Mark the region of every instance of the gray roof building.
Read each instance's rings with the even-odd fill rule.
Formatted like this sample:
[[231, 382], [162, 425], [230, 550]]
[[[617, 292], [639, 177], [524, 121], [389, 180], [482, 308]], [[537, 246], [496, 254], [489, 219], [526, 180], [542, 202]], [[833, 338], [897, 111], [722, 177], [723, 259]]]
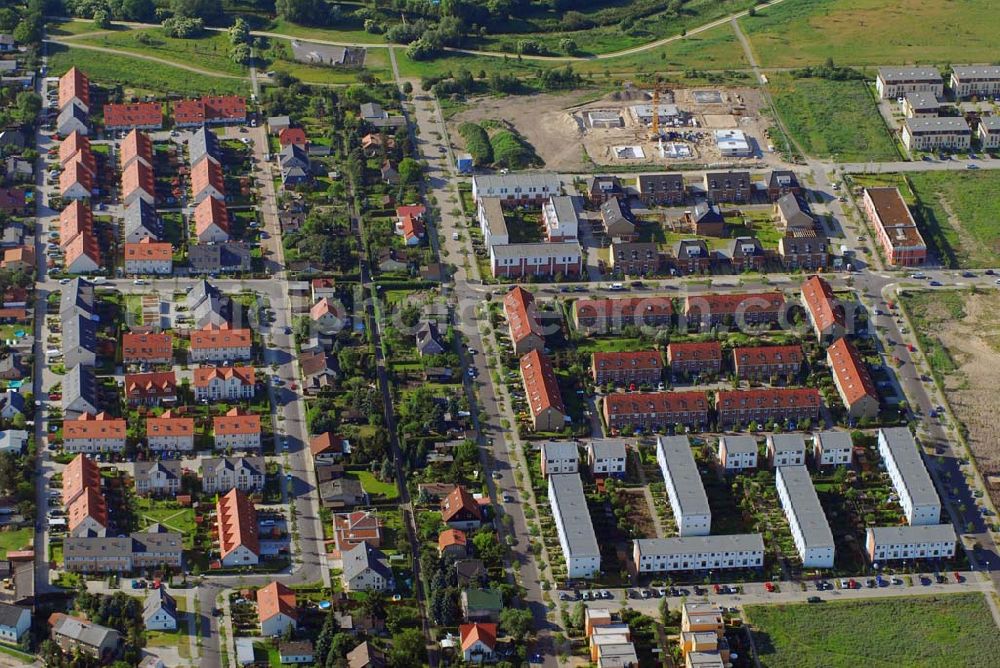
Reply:
[[145, 601], [143, 615], [144, 621], [148, 627], [152, 627], [151, 622], [156, 615], [160, 613], [165, 613], [173, 618], [175, 625], [177, 620], [177, 610], [176, 601], [165, 590], [162, 586], [150, 591]]
[[415, 336], [418, 352], [422, 355], [433, 355], [445, 353], [446, 347], [444, 341], [441, 335], [436, 321], [432, 320], [424, 320], [419, 323]]
[[282, 171], [297, 167], [308, 173], [310, 163], [307, 151], [302, 147], [296, 144], [289, 144], [282, 148], [279, 154], [279, 160]]
[[657, 436], [657, 459], [666, 487], [670, 503], [681, 535], [698, 535], [710, 533], [711, 524], [711, 511], [697, 465], [694, 460], [689, 440], [686, 436]]
[[[808, 471], [805, 465], [777, 467], [776, 475], [779, 497], [789, 522], [795, 543], [806, 567], [833, 567], [834, 539]], [[828, 555], [828, 561], [821, 563], [814, 561], [822, 553]]]
[[97, 324], [90, 316], [83, 313], [74, 314], [67, 312], [67, 317], [62, 320], [62, 349], [64, 357], [64, 365], [68, 370], [81, 364], [88, 365], [94, 365], [96, 361], [97, 349]]
[[673, 537], [661, 539], [639, 539], [634, 542], [640, 545], [640, 551], [642, 555], [671, 556], [690, 554], [753, 552], [763, 553], [764, 547], [761, 534], [735, 534], [731, 535], [717, 535], [678, 537]]
[[192, 135], [188, 142], [190, 163], [192, 167], [199, 163], [203, 158], [207, 157], [217, 164], [221, 163], [222, 153], [217, 135], [211, 130], [205, 127], [202, 127]]
[[[611, 438], [603, 438], [599, 439], [593, 439], [588, 442], [589, 449], [595, 459], [622, 459], [626, 458], [627, 441], [625, 439]], [[569, 443], [575, 447], [575, 444]]]
[[344, 581], [349, 582], [369, 568], [389, 581], [393, 580], [392, 570], [388, 567], [386, 556], [379, 550], [366, 542], [361, 542], [350, 550], [342, 554], [342, 565]]
[[968, 122], [962, 117], [908, 117], [905, 120], [906, 129], [912, 134], [945, 132], [956, 134], [972, 134]]
[[576, 474], [554, 474], [549, 477], [549, 498], [561, 546], [567, 566], [568, 577], [591, 577], [596, 572], [600, 572], [600, 550], [595, 534], [580, 476]]
[[162, 235], [162, 225], [154, 206], [142, 198], [138, 198], [125, 208], [123, 218], [125, 239], [126, 243], [137, 243], [147, 238], [158, 242]]
[[935, 67], [878, 67], [879, 76], [886, 82], [901, 81], [924, 81], [932, 83], [942, 83], [942, 76], [940, 71]]
[[954, 542], [958, 540], [953, 524], [929, 524], [925, 525], [908, 526], [871, 527], [867, 530], [872, 534], [876, 545], [881, 546], [902, 546], [923, 543], [946, 542]]
[[778, 199], [776, 205], [778, 208], [780, 216], [788, 228], [812, 228], [814, 224], [812, 216], [807, 213], [798, 197], [793, 193], [789, 192]]
[[198, 274], [241, 272], [247, 272], [251, 270], [252, 257], [250, 247], [243, 241], [229, 241], [228, 242], [209, 244], [191, 244], [188, 248], [188, 257], [192, 272]]
[[100, 412], [100, 404], [97, 383], [93, 368], [80, 364], [70, 369], [63, 378], [62, 387], [62, 405], [64, 413], [80, 414], [85, 412], [95, 414]]
[[82, 313], [89, 316], [96, 315], [96, 307], [95, 288], [94, 284], [80, 277], [76, 277], [63, 287], [60, 303], [60, 316], [63, 321], [68, 320], [69, 314]]
[[209, 324], [216, 325], [221, 325], [229, 322], [233, 314], [231, 301], [226, 297], [213, 285], [204, 279], [195, 284], [194, 288], [188, 293], [186, 302], [189, 312], [192, 316], [195, 327], [202, 328]]
[[913, 435], [907, 427], [881, 428], [878, 435], [879, 453], [883, 459], [910, 524], [936, 524], [940, 519], [940, 499], [926, 468]]
[[320, 483], [318, 489], [321, 503], [324, 507], [333, 508], [349, 508], [365, 503], [366, 495], [359, 480], [347, 478], [339, 478]]
[[75, 617], [61, 613], [55, 613], [51, 619], [53, 637], [59, 645], [65, 649], [76, 647], [85, 652], [99, 658], [105, 652], [116, 653], [122, 640], [120, 633], [116, 630]]
[[56, 121], [56, 127], [58, 134], [65, 135], [72, 133], [75, 129], [85, 135], [89, 133], [88, 118], [87, 113], [76, 104], [68, 104], [59, 114]]

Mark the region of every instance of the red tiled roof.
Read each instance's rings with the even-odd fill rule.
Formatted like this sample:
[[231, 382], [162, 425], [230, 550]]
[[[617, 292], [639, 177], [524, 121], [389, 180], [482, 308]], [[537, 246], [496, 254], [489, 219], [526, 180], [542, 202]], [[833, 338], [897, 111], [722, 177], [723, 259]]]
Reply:
[[125, 361], [144, 361], [169, 358], [173, 356], [172, 337], [171, 333], [123, 333], [122, 344], [123, 357]]
[[225, 187], [223, 174], [221, 166], [210, 160], [202, 160], [193, 167], [191, 171], [192, 192], [196, 196], [210, 186], [221, 194], [225, 194]]
[[328, 298], [324, 297], [311, 307], [310, 312], [310, 316], [312, 320], [318, 320], [323, 317], [330, 314], [336, 316], [338, 315], [333, 305], [329, 302]]
[[213, 418], [213, 430], [216, 435], [244, 435], [259, 434], [261, 431], [261, 420], [259, 415], [251, 414], [247, 414], [237, 408], [232, 408], [223, 416], [217, 416]]
[[103, 412], [96, 415], [85, 413], [75, 420], [66, 420], [63, 424], [63, 432], [64, 440], [77, 439], [100, 439], [109, 438], [124, 439], [126, 435], [126, 423], [124, 419], [113, 418]]
[[469, 649], [479, 642], [492, 650], [496, 648], [497, 624], [491, 623], [472, 623], [460, 625], [460, 630], [461, 644], [463, 652]]
[[662, 369], [662, 357], [658, 351], [637, 351], [633, 352], [593, 352], [593, 365], [597, 370], [612, 369], [620, 369], [624, 368], [640, 370], [653, 369]]
[[126, 396], [172, 395], [176, 394], [177, 383], [174, 371], [155, 372], [132, 374], [125, 374], [124, 380]]
[[124, 200], [130, 197], [140, 189], [149, 195], [155, 198], [155, 180], [152, 168], [140, 161], [136, 160], [129, 164], [122, 172], [122, 199]]
[[79, 153], [75, 157], [68, 161], [60, 175], [59, 181], [60, 185], [60, 192], [65, 193], [75, 184], [80, 183], [89, 194], [94, 189], [94, 180], [92, 171], [88, 169]]
[[70, 269], [80, 257], [85, 256], [91, 259], [93, 263], [99, 267], [101, 264], [101, 254], [97, 240], [94, 236], [92, 231], [89, 230], [74, 237], [69, 243], [64, 246], [65, 252], [65, 266]]
[[305, 146], [308, 142], [306, 134], [302, 128], [285, 128], [280, 131], [279, 136], [279, 144], [283, 147], [287, 146], [291, 144], [301, 146]]
[[126, 261], [133, 260], [137, 261], [148, 260], [166, 261], [172, 259], [173, 255], [173, 250], [172, 245], [168, 242], [155, 242], [147, 237], [136, 243], [124, 243], [124, 258]]
[[722, 355], [721, 344], [717, 341], [710, 341], [708, 342], [672, 342], [667, 346], [668, 358], [672, 363], [675, 361], [712, 361], [721, 360]]
[[213, 368], [201, 367], [194, 369], [193, 382], [195, 388], [206, 387], [213, 381], [217, 379], [225, 381], [234, 378], [240, 380], [243, 385], [254, 385], [256, 381], [255, 378], [255, 368], [251, 366], [233, 366], [231, 367], [217, 367]]
[[533, 334], [544, 339], [541, 326], [537, 321], [533, 294], [518, 285], [504, 296], [503, 303], [513, 341], [516, 344]]
[[256, 555], [260, 554], [257, 514], [255, 508], [245, 493], [235, 488], [218, 500], [216, 510], [220, 549], [220, 556], [225, 559], [233, 550], [242, 545]]
[[653, 298], [587, 299], [577, 300], [574, 304], [575, 313], [578, 319], [603, 318], [633, 319], [637, 316], [642, 317], [660, 317], [672, 315], [673, 311], [671, 300], [665, 297], [651, 297]]
[[142, 158], [147, 164], [151, 166], [153, 162], [153, 154], [152, 143], [148, 135], [138, 130], [132, 130], [121, 143], [120, 150], [120, 167], [124, 168], [129, 163], [136, 158]]
[[60, 214], [60, 237], [61, 243], [64, 247], [78, 235], [92, 233], [93, 227], [93, 217], [90, 205], [78, 199], [69, 203]]
[[291, 589], [279, 582], [274, 581], [268, 584], [257, 591], [258, 616], [261, 623], [280, 613], [293, 619], [297, 619], [298, 615], [297, 610], [296, 595]]
[[831, 287], [827, 281], [815, 275], [807, 279], [803, 284], [801, 289], [803, 301], [810, 314], [813, 321], [818, 329], [822, 331], [833, 325], [845, 326], [845, 317], [843, 308], [838, 304]]
[[62, 480], [62, 501], [65, 506], [88, 488], [93, 488], [99, 491], [101, 486], [100, 468], [95, 462], [83, 454], [79, 454], [64, 468]]
[[440, 550], [453, 546], [458, 546], [465, 547], [467, 544], [467, 537], [464, 531], [453, 529], [446, 529], [439, 534], [438, 546]]
[[403, 235], [406, 240], [423, 237], [425, 230], [424, 226], [420, 220], [408, 215], [403, 217], [400, 222], [403, 231]]
[[209, 325], [200, 330], [193, 331], [190, 336], [190, 349], [242, 348], [247, 348], [251, 346], [252, 336], [250, 329], [232, 329], [227, 325], [221, 326]]
[[779, 313], [786, 303], [783, 294], [779, 292], [762, 293], [718, 294], [692, 295], [685, 298], [685, 313], [690, 316], [693, 310], [702, 312], [702, 315], [733, 315], [741, 311], [749, 313]]
[[315, 456], [325, 454], [342, 454], [344, 450], [344, 441], [342, 437], [335, 435], [331, 432], [327, 432], [311, 437], [309, 445], [311, 453]]
[[59, 149], [60, 165], [64, 165], [67, 161], [80, 151], [91, 152], [91, 147], [89, 138], [77, 131], [72, 131], [60, 144]]
[[767, 365], [801, 363], [804, 357], [801, 345], [782, 345], [780, 346], [738, 347], [733, 350], [734, 361], [739, 365]]
[[105, 127], [109, 129], [120, 129], [142, 127], [162, 127], [162, 104], [158, 102], [140, 102], [125, 104], [106, 104], [103, 111]]
[[212, 197], [207, 197], [196, 206], [194, 214], [197, 234], [201, 235], [213, 224], [217, 225], [221, 230], [228, 234], [230, 228], [227, 207], [223, 202]]
[[534, 415], [538, 415], [541, 411], [551, 408], [565, 414], [565, 409], [554, 371], [550, 362], [547, 357], [537, 351], [532, 351], [522, 357], [520, 361], [521, 374], [526, 391], [527, 400]]
[[669, 413], [703, 411], [708, 411], [708, 396], [706, 392], [700, 391], [684, 391], [680, 392], [620, 393], [609, 394], [605, 397], [606, 415], [645, 413]]
[[472, 495], [462, 485], [457, 485], [441, 503], [442, 520], [447, 523], [459, 513], [463, 509], [477, 518], [481, 518], [481, 508]]
[[396, 208], [396, 215], [399, 219], [408, 216], [417, 219], [422, 219], [426, 212], [425, 205], [415, 204], [401, 206]]
[[201, 124], [212, 121], [241, 120], [246, 119], [246, 104], [244, 98], [236, 96], [205, 96], [201, 98], [177, 101], [173, 106], [173, 116], [176, 123], [181, 124]]
[[72, 99], [77, 98], [89, 107], [90, 101], [90, 86], [88, 77], [74, 66], [69, 69], [59, 80], [59, 110], [63, 109]]
[[92, 487], [87, 487], [84, 492], [73, 501], [67, 509], [67, 524], [70, 532], [74, 531], [80, 524], [88, 518], [92, 518], [102, 527], [107, 527], [108, 523], [107, 506], [103, 495]]
[[167, 436], [192, 436], [194, 433], [194, 419], [181, 417], [167, 417], [165, 415], [157, 418], [147, 418], [146, 425], [146, 433], [147, 437]]
[[862, 398], [868, 396], [878, 402], [879, 396], [874, 381], [866, 365], [854, 345], [842, 337], [828, 347], [827, 352], [827, 358], [840, 390], [845, 404], [849, 408]]
[[747, 409], [761, 407], [777, 407], [789, 409], [803, 407], [820, 407], [820, 392], [814, 388], [774, 388], [772, 389], [756, 389], [725, 391], [718, 392], [716, 406], [717, 410], [730, 410], [743, 408]]

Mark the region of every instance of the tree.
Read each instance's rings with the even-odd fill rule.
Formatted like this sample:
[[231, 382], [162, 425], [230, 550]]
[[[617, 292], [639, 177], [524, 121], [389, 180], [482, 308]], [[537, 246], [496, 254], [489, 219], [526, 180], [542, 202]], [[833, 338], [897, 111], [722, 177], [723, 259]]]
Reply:
[[515, 608], [506, 608], [500, 612], [500, 626], [519, 643], [522, 643], [532, 631], [534, 627], [534, 620], [531, 612], [525, 609]]
[[570, 623], [574, 628], [583, 630], [585, 622], [586, 606], [582, 601], [578, 601], [573, 608], [570, 619]]
[[111, 28], [111, 18], [108, 12], [102, 8], [94, 12], [93, 21], [96, 28], [103, 29]]
[[399, 162], [398, 170], [402, 184], [411, 184], [419, 182], [422, 177], [422, 166], [417, 161], [409, 157], [407, 157]]
[[230, 58], [235, 62], [242, 65], [246, 65], [250, 63], [253, 57], [252, 47], [245, 43], [238, 43], [233, 46], [230, 51]]
[[205, 20], [210, 20], [219, 17], [222, 13], [222, 4], [221, 0], [171, 0], [170, 7], [175, 17], [192, 18], [199, 18]]
[[122, 17], [127, 20], [145, 22], [152, 21], [155, 17], [155, 6], [152, 0], [122, 0], [121, 5]]
[[409, 81], [405, 81], [402, 86], [402, 92], [406, 95], [412, 94], [413, 90], [413, 84]]
[[323, 0], [275, 0], [275, 11], [281, 16], [287, 20], [298, 23], [311, 24], [324, 23], [323, 17], [327, 16], [330, 9]]
[[391, 665], [395, 668], [409, 668], [413, 666], [424, 665], [426, 661], [426, 652], [425, 639], [421, 630], [414, 628], [406, 628], [392, 638], [392, 649], [389, 656]]
[[237, 17], [233, 24], [228, 31], [231, 44], [235, 45], [240, 44], [249, 44], [251, 40], [249, 25], [242, 17]]
[[36, 120], [37, 116], [41, 109], [42, 103], [40, 96], [32, 91], [23, 91], [17, 95], [16, 102], [16, 118], [23, 124], [32, 124]]

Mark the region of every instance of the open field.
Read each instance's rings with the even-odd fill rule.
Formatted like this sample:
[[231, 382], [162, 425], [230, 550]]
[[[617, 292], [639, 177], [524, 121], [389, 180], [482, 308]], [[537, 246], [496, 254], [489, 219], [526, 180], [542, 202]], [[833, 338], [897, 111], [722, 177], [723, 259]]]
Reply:
[[774, 75], [771, 79], [771, 89], [775, 106], [793, 137], [807, 154], [817, 157], [846, 161], [891, 160], [899, 158], [895, 145], [864, 83], [860, 81], [835, 81], [812, 78], [794, 78], [788, 75]]
[[928, 1], [922, 0], [786, 0], [777, 6], [759, 10], [757, 16], [740, 19], [760, 65], [767, 67], [791, 67], [822, 64], [830, 56], [839, 65], [901, 65], [911, 63], [963, 63], [992, 62], [996, 60], [996, 36], [1000, 20], [995, 13], [995, 0]]
[[161, 59], [186, 65], [194, 65], [200, 68], [238, 76], [246, 76], [249, 69], [229, 59], [230, 41], [224, 33], [209, 32], [200, 37], [189, 39], [180, 39], [168, 37], [160, 28], [149, 29], [124, 31], [78, 37], [72, 41], [81, 43], [135, 53], [151, 55]]
[[983, 595], [978, 593], [947, 596], [933, 596], [785, 605], [746, 606], [746, 615], [752, 627], [761, 663], [766, 668], [817, 666], [828, 668], [863, 666], [870, 667], [991, 666], [1000, 648], [1000, 638]]
[[1000, 296], [997, 292], [976, 293], [958, 290], [929, 293], [905, 292], [902, 299], [934, 375], [944, 387], [950, 405], [962, 426], [971, 450], [984, 477], [1000, 474], [1000, 445], [995, 436], [995, 417], [1000, 411], [1000, 403], [996, 390], [1000, 383]]
[[175, 93], [182, 95], [191, 95], [211, 93], [224, 94], [250, 94], [250, 81], [210, 77], [162, 64], [143, 60], [139, 61], [128, 56], [80, 49], [73, 49], [65, 45], [48, 43], [50, 57], [49, 64], [50, 74], [54, 76], [61, 75], [74, 65], [86, 72], [97, 83], [122, 85], [127, 92]]
[[31, 547], [34, 533], [32, 527], [28, 527], [11, 531], [0, 531], [0, 559], [6, 558], [7, 552], [19, 550]]
[[312, 27], [299, 25], [280, 18], [277, 18], [268, 25], [260, 29], [264, 31], [305, 39], [318, 39], [335, 42], [365, 44], [385, 44], [385, 35], [372, 34], [362, 30], [340, 30], [329, 28]]

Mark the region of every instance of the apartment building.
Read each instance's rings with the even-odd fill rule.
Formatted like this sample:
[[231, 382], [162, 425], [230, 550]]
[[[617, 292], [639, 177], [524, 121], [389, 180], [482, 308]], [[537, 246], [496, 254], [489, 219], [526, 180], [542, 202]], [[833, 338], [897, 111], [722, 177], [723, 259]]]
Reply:
[[565, 427], [567, 414], [562, 399], [555, 373], [548, 358], [537, 351], [531, 351], [520, 359], [520, 367], [525, 394], [531, 411], [534, 431], [560, 431]]
[[687, 195], [683, 174], [679, 173], [662, 173], [658, 174], [640, 174], [637, 178], [637, 192], [640, 200], [646, 205], [670, 205], [675, 206], [683, 204]]
[[601, 567], [600, 549], [596, 539], [580, 476], [576, 474], [556, 474], [548, 477], [548, 494], [552, 512], [567, 569], [567, 577], [572, 579], [581, 578], [591, 578], [600, 573]]
[[133, 374], [126, 373], [124, 379], [125, 398], [130, 405], [137, 405], [158, 406], [162, 404], [174, 404], [177, 399], [177, 385], [175, 371], [164, 371]]
[[546, 240], [550, 242], [555, 242], [577, 240], [579, 221], [572, 198], [567, 196], [551, 196], [542, 204], [542, 222], [545, 228]]
[[123, 333], [122, 338], [122, 347], [123, 363], [128, 364], [170, 364], [173, 360], [172, 334], [168, 333]]
[[237, 489], [232, 489], [216, 502], [216, 524], [221, 564], [226, 567], [258, 564], [260, 559], [259, 530], [257, 513], [254, 505], [244, 493]]
[[870, 561], [874, 563], [883, 563], [889, 561], [924, 559], [947, 559], [955, 556], [957, 543], [957, 535], [952, 524], [926, 524], [910, 526], [870, 527], [866, 533], [866, 552]]
[[551, 197], [561, 195], [561, 183], [558, 175], [546, 173], [519, 173], [512, 174], [475, 175], [472, 180], [472, 196], [475, 201], [485, 198], [497, 198], [506, 207], [527, 206], [540, 206]]
[[62, 613], [53, 613], [48, 620], [51, 630], [50, 636], [63, 652], [78, 653], [96, 660], [109, 663], [119, 654], [124, 641], [120, 633], [113, 629]]
[[108, 510], [105, 498], [99, 488], [87, 487], [66, 509], [66, 518], [68, 535], [74, 537], [84, 537], [89, 536], [106, 537], [108, 529]]
[[740, 435], [729, 435], [720, 437], [717, 451], [718, 463], [728, 472], [737, 472], [757, 468], [758, 462], [758, 445], [755, 437]]
[[993, 97], [1000, 96], [1000, 66], [992, 65], [985, 66], [974, 65], [970, 66], [953, 66], [950, 81], [950, 86], [956, 98], [961, 99], [973, 97]]
[[684, 536], [659, 539], [638, 539], [633, 541], [633, 559], [638, 571], [643, 573], [720, 570], [743, 568], [761, 568], [764, 563], [764, 546], [761, 534]]
[[577, 474], [579, 470], [579, 451], [576, 443], [572, 441], [543, 441], [540, 447], [540, 466], [543, 477], [553, 474]]
[[610, 383], [620, 385], [643, 385], [654, 386], [662, 380], [663, 366], [661, 354], [657, 351], [619, 352], [593, 352], [592, 357], [592, 377], [597, 385], [602, 385]]
[[598, 477], [610, 476], [620, 478], [624, 477], [627, 465], [627, 447], [625, 439], [605, 438], [599, 438], [588, 441], [587, 448], [588, 465], [593, 476]]
[[923, 461], [918, 445], [907, 427], [881, 428], [878, 433], [878, 449], [897, 494], [909, 524], [914, 525], [931, 525], [940, 523], [941, 506], [940, 500]]
[[645, 327], [661, 327], [670, 325], [673, 317], [673, 307], [670, 299], [663, 297], [651, 297], [652, 298], [588, 299], [576, 300], [573, 305], [573, 317], [576, 328], [585, 334], [603, 334], [621, 332], [626, 326]]
[[752, 190], [749, 172], [730, 172], [708, 173], [704, 174], [704, 188], [707, 199], [711, 202], [716, 203], [726, 202], [731, 203], [741, 203], [749, 201], [752, 196]]
[[503, 302], [514, 353], [518, 355], [524, 355], [531, 351], [542, 352], [545, 344], [544, 331], [538, 320], [538, 315], [533, 294], [519, 286], [516, 286], [505, 295]]
[[971, 144], [972, 132], [967, 121], [961, 117], [910, 117], [905, 119], [901, 135], [904, 144], [909, 151], [934, 151], [942, 149], [953, 150], [967, 150]]
[[643, 276], [659, 274], [661, 266], [661, 256], [658, 246], [655, 242], [636, 242], [612, 241], [610, 248], [609, 264], [615, 276]]
[[63, 447], [67, 453], [120, 452], [124, 451], [126, 440], [126, 422], [122, 419], [113, 418], [106, 413], [102, 412], [95, 415], [88, 413], [84, 413], [75, 420], [67, 420], [63, 422]]
[[68, 507], [82, 494], [90, 487], [100, 491], [102, 482], [99, 466], [93, 460], [82, 454], [78, 454], [63, 470], [61, 501], [63, 505]]
[[238, 408], [231, 408], [225, 415], [213, 417], [214, 446], [216, 450], [245, 450], [258, 451], [261, 447], [261, 420], [259, 415], [246, 413]]
[[847, 334], [847, 327], [845, 310], [843, 306], [834, 294], [829, 282], [814, 274], [801, 285], [801, 300], [818, 341], [822, 343], [832, 341]]
[[826, 466], [849, 465], [853, 458], [853, 445], [850, 433], [845, 431], [824, 431], [813, 434], [814, 443], [813, 454], [817, 466]]
[[925, 92], [915, 92], [906, 95], [903, 104], [904, 116], [921, 118], [928, 117], [936, 117], [940, 115], [942, 105], [937, 96], [931, 93]]
[[791, 421], [814, 420], [818, 419], [821, 402], [819, 391], [814, 388], [772, 388], [726, 391], [719, 391], [717, 395], [716, 408], [720, 427], [748, 424], [752, 422], [765, 423]]
[[805, 568], [830, 568], [834, 567], [835, 547], [833, 536], [817, 495], [807, 468], [803, 465], [779, 466], [776, 470], [776, 484], [779, 500], [787, 518], [796, 548]]
[[232, 401], [249, 400], [253, 398], [256, 392], [256, 376], [254, 367], [246, 366], [237, 367], [200, 367], [194, 369], [193, 384], [195, 399], [199, 401]]
[[150, 495], [175, 497], [180, 491], [181, 485], [182, 471], [180, 461], [176, 460], [157, 460], [159, 461], [136, 462], [133, 471], [133, 475], [136, 493], [141, 496], [150, 496]]
[[148, 447], [155, 451], [192, 451], [194, 447], [194, 433], [195, 427], [193, 418], [183, 417], [176, 417], [169, 411], [159, 417], [147, 417], [146, 422], [146, 436]]
[[855, 346], [845, 338], [840, 338], [827, 348], [827, 362], [831, 369], [835, 385], [847, 411], [848, 416], [853, 419], [876, 419], [879, 414], [880, 400], [876, 385], [867, 366]]
[[656, 430], [672, 426], [681, 425], [699, 427], [707, 425], [709, 417], [708, 393], [696, 391], [679, 392], [617, 393], [604, 396], [603, 407], [605, 421], [609, 428], [619, 430], [627, 427], [644, 430]]
[[198, 127], [209, 125], [245, 124], [247, 116], [246, 100], [242, 97], [233, 95], [226, 96], [202, 96], [201, 98], [180, 100], [174, 103], [172, 108], [175, 127]]
[[518, 278], [530, 276], [543, 277], [554, 277], [558, 276], [571, 277], [581, 276], [582, 270], [582, 256], [579, 243], [575, 241], [559, 242], [523, 243], [503, 245], [493, 245], [489, 247], [491, 270], [493, 277]]
[[766, 446], [767, 456], [773, 468], [788, 466], [806, 465], [806, 447], [805, 438], [800, 434], [769, 434], [766, 438]]
[[922, 265], [927, 259], [927, 247], [906, 204], [897, 188], [865, 188], [862, 200], [862, 206], [868, 218], [876, 228], [876, 235], [887, 262], [892, 265], [911, 267]]
[[711, 530], [711, 511], [689, 440], [686, 436], [674, 436], [670, 437], [658, 436], [656, 458], [664, 480], [668, 497], [678, 530], [679, 535], [683, 537], [698, 536], [708, 536]]
[[171, 244], [167, 242], [156, 242], [147, 238], [139, 242], [124, 244], [124, 268], [126, 274], [172, 275], [173, 270], [173, 249]]
[[943, 78], [939, 70], [933, 67], [879, 67], [875, 84], [881, 99], [896, 99], [904, 97], [908, 94], [921, 92], [932, 94], [938, 97], [942, 97], [944, 93], [944, 83]]
[[733, 349], [733, 366], [736, 376], [742, 380], [765, 381], [774, 377], [785, 378], [797, 376], [802, 366], [804, 359], [804, 354], [800, 345], [781, 345], [777, 346], [739, 347]]
[[202, 329], [191, 332], [190, 339], [190, 353], [192, 362], [200, 362], [240, 361], [251, 359], [252, 333], [250, 329], [234, 329], [227, 325], [208, 325]]
[[265, 479], [265, 463], [263, 457], [253, 456], [235, 456], [233, 457], [207, 458], [202, 460], [201, 470], [203, 491], [208, 494], [225, 493], [235, 489], [245, 493], [255, 493], [263, 490]]
[[984, 116], [979, 119], [977, 130], [977, 134], [981, 147], [985, 150], [991, 150], [1000, 148], [1000, 116]]
[[704, 374], [711, 376], [717, 376], [721, 373], [722, 359], [721, 344], [717, 341], [707, 341], [709, 342], [669, 343], [667, 349], [667, 358], [672, 376], [685, 376], [692, 377]]
[[751, 325], [770, 325], [779, 323], [784, 316], [785, 308], [785, 299], [783, 294], [779, 292], [761, 293], [688, 295], [685, 299], [684, 315], [688, 326], [700, 324], [704, 329], [723, 324], [740, 327]]

